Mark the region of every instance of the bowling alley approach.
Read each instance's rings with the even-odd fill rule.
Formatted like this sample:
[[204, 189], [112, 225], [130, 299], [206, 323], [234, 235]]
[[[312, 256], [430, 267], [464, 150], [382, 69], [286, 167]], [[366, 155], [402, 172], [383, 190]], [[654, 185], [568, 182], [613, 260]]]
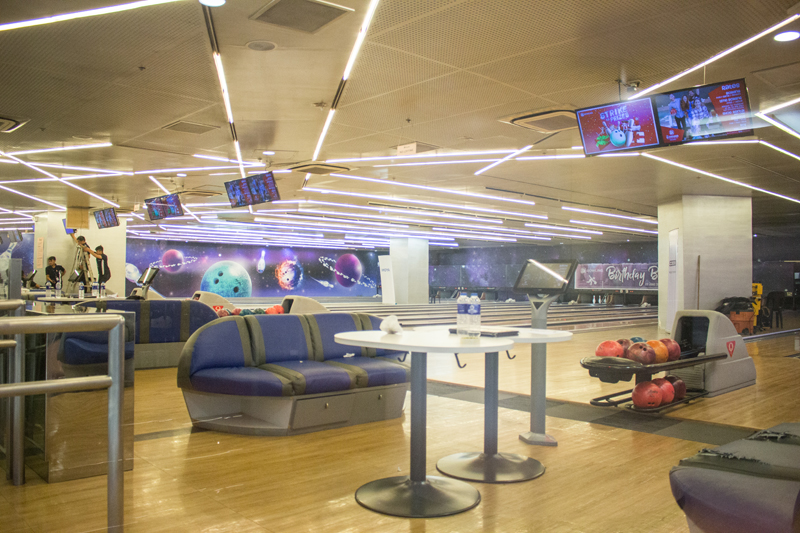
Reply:
[[0, 473], [0, 532], [305, 532], [800, 533], [800, 4], [796, 0], [619, 2], [495, 0], [8, 0], [0, 4]]

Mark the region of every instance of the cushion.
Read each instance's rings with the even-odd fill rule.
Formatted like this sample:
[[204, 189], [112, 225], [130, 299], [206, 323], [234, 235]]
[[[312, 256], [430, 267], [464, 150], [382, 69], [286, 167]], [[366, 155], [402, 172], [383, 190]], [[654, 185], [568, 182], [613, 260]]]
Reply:
[[344, 369], [335, 367], [321, 362], [306, 360], [304, 361], [288, 361], [261, 365], [259, 368], [273, 372], [290, 380], [295, 394], [313, 394], [347, 390], [356, 387], [356, 376]]
[[203, 326], [189, 339], [184, 347], [183, 354], [189, 354], [190, 364], [188, 375], [192, 376], [198, 371], [211, 368], [227, 368], [253, 366], [251, 350], [248, 330], [243, 318], [234, 316], [218, 319]]
[[253, 367], [238, 367], [236, 368], [210, 368], [198, 371], [191, 376], [191, 385], [194, 390], [211, 393], [250, 396], [291, 396], [293, 391], [289, 380], [268, 371]]
[[309, 360], [311, 352], [311, 343], [308, 324], [302, 315], [265, 315], [249, 315], [244, 318], [250, 332], [254, 362], [255, 365], [292, 361]]
[[356, 374], [358, 387], [368, 387], [388, 385], [409, 382], [407, 369], [402, 366], [388, 361], [380, 359], [368, 357], [354, 356], [356, 357], [346, 357], [334, 359], [327, 359], [325, 363], [337, 366]]
[[355, 314], [345, 313], [320, 313], [304, 315], [308, 321], [310, 328], [315, 360], [320, 361], [342, 358], [347, 354], [354, 354], [358, 356], [367, 355], [361, 347], [339, 344], [334, 339], [335, 334], [343, 332], [362, 330], [361, 324]]
[[[63, 348], [63, 362], [72, 365], [107, 363], [109, 354], [108, 349], [107, 336], [107, 332], [91, 332], [94, 333], [102, 333], [105, 338], [106, 342], [94, 342], [75, 337], [65, 338]], [[134, 355], [135, 344], [133, 341], [125, 342], [125, 359], [131, 359]]]

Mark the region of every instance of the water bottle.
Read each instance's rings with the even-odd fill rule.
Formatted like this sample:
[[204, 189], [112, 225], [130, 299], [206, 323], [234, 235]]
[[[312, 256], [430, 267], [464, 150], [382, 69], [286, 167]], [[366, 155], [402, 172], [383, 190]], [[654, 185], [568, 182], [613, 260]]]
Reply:
[[52, 287], [50, 281], [47, 281], [45, 288], [46, 288], [46, 297], [48, 297], [48, 298], [53, 296], [52, 291]]
[[104, 282], [100, 284], [100, 297], [106, 297], [107, 293], [106, 292], [106, 286]]
[[469, 300], [468, 311], [467, 338], [478, 338], [481, 334], [481, 321], [480, 310], [481, 304], [478, 295], [474, 295]]
[[80, 283], [79, 286], [79, 291], [78, 295], [79, 299], [84, 299], [85, 297], [85, 288], [83, 283]]
[[463, 293], [457, 300], [457, 334], [461, 337], [466, 337], [468, 334], [468, 315], [469, 299]]
[[99, 297], [99, 285], [96, 279], [92, 282], [91, 289], [91, 293], [92, 297], [96, 298]]
[[62, 289], [62, 285], [60, 277], [57, 279], [56, 286], [56, 297], [60, 298], [63, 296]]

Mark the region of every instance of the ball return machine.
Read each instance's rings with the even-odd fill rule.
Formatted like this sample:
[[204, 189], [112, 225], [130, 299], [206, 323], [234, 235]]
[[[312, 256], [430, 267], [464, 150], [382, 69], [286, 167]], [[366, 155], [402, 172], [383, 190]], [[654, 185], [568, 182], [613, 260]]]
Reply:
[[[550, 304], [566, 291], [577, 266], [577, 261], [568, 261], [556, 263], [540, 263], [530, 258], [521, 271], [514, 286], [514, 291], [527, 294], [532, 307], [531, 324], [532, 329], [547, 329], [547, 314]], [[531, 344], [531, 390], [530, 431], [520, 434], [519, 439], [531, 445], [557, 446], [557, 440], [545, 432], [546, 418], [546, 344]]]

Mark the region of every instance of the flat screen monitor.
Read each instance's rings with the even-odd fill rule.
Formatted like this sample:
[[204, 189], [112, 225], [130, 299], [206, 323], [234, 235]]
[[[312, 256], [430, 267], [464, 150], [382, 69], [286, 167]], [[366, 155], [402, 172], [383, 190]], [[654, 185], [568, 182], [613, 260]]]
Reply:
[[541, 263], [530, 258], [520, 272], [514, 287], [515, 291], [533, 294], [546, 294], [551, 295], [560, 294], [566, 292], [578, 262]]
[[158, 220], [173, 217], [183, 216], [183, 209], [178, 194], [171, 194], [145, 200], [147, 210], [150, 220]]
[[650, 98], [644, 98], [639, 100], [621, 102], [577, 110], [576, 114], [584, 152], [588, 156], [598, 155], [608, 153], [642, 149], [659, 145], [658, 129]]
[[752, 124], [748, 94], [744, 78], [740, 79], [678, 90], [651, 96], [659, 121], [662, 145], [672, 145], [701, 140], [717, 139], [749, 135], [753, 135]]
[[148, 267], [141, 275], [136, 284], [143, 285], [147, 285], [151, 284], [154, 278], [160, 269], [153, 267]]
[[104, 229], [112, 227], [119, 226], [119, 222], [114, 208], [109, 208], [101, 210], [95, 211], [94, 214], [97, 225], [99, 229]]
[[67, 228], [66, 221], [66, 219], [62, 219], [63, 224], [66, 232], [66, 234], [74, 234], [76, 230], [74, 229]]
[[258, 204], [277, 200], [281, 199], [272, 172], [265, 172], [225, 183], [225, 187], [230, 201], [231, 207], [240, 207]]
[[249, 187], [245, 178], [234, 180], [235, 181], [225, 182], [225, 188], [232, 208], [233, 207], [241, 207], [255, 204]]

